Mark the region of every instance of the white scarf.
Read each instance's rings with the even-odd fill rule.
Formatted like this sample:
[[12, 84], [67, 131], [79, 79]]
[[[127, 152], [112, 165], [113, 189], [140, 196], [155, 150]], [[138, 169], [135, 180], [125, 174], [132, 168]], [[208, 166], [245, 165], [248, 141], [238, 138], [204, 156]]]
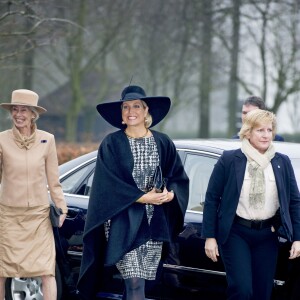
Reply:
[[246, 155], [249, 164], [248, 169], [249, 175], [251, 178], [249, 197], [249, 203], [250, 207], [257, 209], [263, 208], [265, 203], [265, 185], [264, 170], [269, 164], [271, 160], [275, 154], [275, 150], [272, 142], [266, 152], [262, 154], [255, 148], [251, 145], [248, 139], [244, 138], [242, 141], [241, 151]]

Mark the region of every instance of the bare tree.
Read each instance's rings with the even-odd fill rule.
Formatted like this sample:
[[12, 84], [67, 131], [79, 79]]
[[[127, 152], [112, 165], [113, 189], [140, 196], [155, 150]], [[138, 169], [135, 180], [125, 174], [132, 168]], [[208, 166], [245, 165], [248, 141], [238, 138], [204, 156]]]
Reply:
[[[257, 48], [259, 52], [260, 61], [249, 59], [253, 67], [260, 76], [262, 83], [257, 87], [252, 85], [240, 75], [239, 80], [246, 92], [250, 94], [259, 94], [266, 100], [271, 97], [271, 101], [267, 103], [270, 110], [277, 112], [280, 106], [283, 102], [287, 101], [289, 96], [300, 90], [299, 55], [299, 39], [297, 33], [299, 29], [299, 9], [297, 1], [289, 1], [278, 3], [267, 0], [261, 3], [254, 1], [250, 1], [254, 10], [252, 15], [248, 14], [245, 15], [248, 20], [247, 25], [248, 32], [251, 36], [253, 49]], [[254, 21], [256, 25], [260, 24], [260, 35], [254, 28], [251, 21]], [[271, 90], [270, 86], [276, 87]], [[285, 10], [285, 14], [281, 13]]]
[[[45, 4], [44, 0], [40, 0], [30, 1], [26, 0], [22, 1], [9, 1], [1, 1], [0, 6], [0, 24], [1, 28], [0, 35], [0, 72], [2, 72], [1, 80], [2, 92], [2, 97], [9, 98], [12, 90], [21, 87], [30, 89], [33, 88], [33, 82], [35, 51], [38, 48], [51, 43], [51, 36], [56, 31], [54, 24], [69, 21], [56, 18], [49, 18], [44, 16], [40, 8]], [[6, 119], [2, 117], [0, 127], [5, 128], [7, 124]], [[47, 41], [44, 36], [48, 37]]]
[[276, 66], [276, 70], [274, 76], [270, 75], [277, 88], [275, 94], [273, 104], [270, 108], [272, 111], [277, 112], [280, 106], [283, 102], [287, 101], [290, 96], [300, 91], [300, 55], [299, 46], [300, 42], [299, 37], [300, 22], [299, 17], [299, 2], [295, 2], [290, 8], [290, 15], [287, 17], [279, 18], [275, 28], [276, 33], [281, 27], [282, 31], [282, 34], [276, 34], [277, 39], [276, 39], [274, 47], [270, 50], [274, 58], [274, 65]]
[[[56, 0], [50, 1], [40, 0], [24, 1], [1, 1], [6, 4], [0, 7], [1, 42], [0, 49], [0, 68], [15, 68], [16, 73], [14, 77], [10, 76], [10, 85], [15, 85], [14, 81], [25, 82], [28, 87], [40, 80], [38, 86], [46, 85], [45, 94], [50, 90], [54, 91], [65, 84], [71, 92], [68, 97], [61, 115], [66, 115], [66, 140], [71, 141], [76, 140], [78, 119], [83, 114], [90, 116], [86, 130], [90, 131], [95, 114], [94, 105], [100, 102], [109, 94], [115, 96], [133, 78], [133, 84], [140, 84], [145, 87], [148, 94], [169, 95], [172, 100], [172, 108], [166, 123], [161, 122], [161, 126], [168, 125], [173, 116], [185, 118], [190, 113], [194, 114], [189, 124], [193, 125], [193, 133], [200, 137], [211, 137], [211, 113], [217, 111], [211, 105], [218, 104], [224, 113], [224, 120], [228, 114], [227, 135], [233, 135], [235, 128], [236, 114], [236, 103], [240, 94], [258, 94], [266, 99], [268, 106], [276, 112], [281, 104], [299, 91], [299, 39], [296, 33], [299, 29], [299, 13], [297, 0], [274, 1], [209, 0], [165, 0], [113, 0], [92, 0], [88, 1]], [[99, 83], [93, 96], [93, 100], [86, 94], [85, 78], [92, 73], [96, 74]], [[176, 122], [176, 127], [191, 131], [184, 121], [181, 126]], [[32, 67], [34, 72], [33, 83], [30, 76]], [[219, 96], [225, 92], [229, 96], [225, 97]], [[194, 106], [198, 107], [197, 114]]]
[[[143, 1], [139, 0], [131, 12], [131, 16], [127, 23], [127, 30], [126, 35], [121, 38], [117, 48], [113, 49], [113, 56], [118, 65], [120, 74], [123, 78], [123, 84], [127, 84], [132, 76], [133, 78], [133, 83], [142, 85], [148, 94], [157, 95], [169, 95], [172, 100], [171, 112], [176, 112], [182, 108], [188, 106], [187, 87], [186, 80], [190, 80], [190, 77], [193, 72], [192, 68], [187, 67], [191, 62], [187, 56], [193, 36], [193, 20], [191, 20], [191, 13], [194, 7], [188, 1], [175, 1], [176, 5], [171, 1]], [[164, 125], [164, 121], [159, 124], [160, 130]]]
[[212, 16], [213, 10], [213, 0], [203, 0], [201, 9], [202, 15], [202, 36], [201, 59], [200, 80], [199, 85], [200, 93], [199, 110], [200, 120], [199, 137], [204, 138], [209, 137], [210, 105], [211, 80], [212, 62], [212, 48], [213, 26]]
[[293, 95], [292, 94], [290, 101], [289, 100], [290, 105], [287, 105], [287, 108], [290, 121], [293, 128], [296, 132], [300, 132], [300, 113], [299, 115], [300, 109], [300, 94], [298, 93]]
[[236, 130], [236, 111], [238, 99], [238, 70], [239, 54], [240, 32], [240, 12], [241, 0], [232, 0], [232, 31], [230, 53], [230, 67], [228, 100], [228, 133], [227, 131], [228, 136], [232, 136]]
[[[56, 2], [56, 7], [61, 15], [70, 19], [79, 26], [75, 28], [73, 26], [61, 27], [61, 30], [66, 30], [66, 37], [57, 39], [57, 45], [44, 50], [44, 54], [54, 63], [58, 71], [65, 76], [71, 89], [70, 105], [66, 110], [66, 140], [70, 142], [76, 141], [78, 129], [78, 116], [86, 109], [87, 114], [92, 112], [87, 107], [85, 95], [82, 90], [82, 86], [83, 78], [90, 72], [95, 71], [101, 75], [99, 88], [99, 100], [105, 86], [105, 82], [107, 82], [106, 61], [107, 54], [116, 41], [119, 32], [123, 30], [123, 25], [128, 17], [130, 0], [122, 1], [121, 0], [115, 1], [89, 1], [81, 0], [76, 2], [65, 0]], [[103, 87], [101, 92], [100, 87]]]

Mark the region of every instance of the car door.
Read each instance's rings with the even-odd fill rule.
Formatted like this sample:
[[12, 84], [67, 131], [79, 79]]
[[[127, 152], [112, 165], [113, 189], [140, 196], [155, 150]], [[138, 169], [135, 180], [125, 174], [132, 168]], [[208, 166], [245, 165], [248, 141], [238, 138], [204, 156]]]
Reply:
[[196, 151], [178, 149], [183, 162], [185, 170], [190, 180], [190, 191], [188, 207], [185, 217], [185, 222], [183, 231], [179, 235], [177, 241], [168, 251], [169, 252], [167, 258], [164, 262], [164, 279], [166, 284], [171, 285], [180, 290], [183, 290], [192, 294], [199, 292], [202, 296], [205, 291], [209, 292], [213, 291], [217, 294], [223, 295], [226, 287], [226, 281], [224, 268], [220, 258], [216, 264], [205, 256], [204, 246], [205, 240], [201, 238], [201, 233], [205, 195], [210, 175], [216, 162], [220, 155], [216, 153], [205, 151]]
[[61, 182], [64, 193], [64, 195], [68, 205], [68, 215], [62, 228], [60, 228], [60, 233], [61, 239], [64, 239], [64, 244], [67, 248], [66, 251], [69, 257], [72, 259], [80, 260], [82, 252], [82, 240], [89, 198], [95, 167], [95, 159], [92, 159], [77, 167], [70, 171], [61, 178]]

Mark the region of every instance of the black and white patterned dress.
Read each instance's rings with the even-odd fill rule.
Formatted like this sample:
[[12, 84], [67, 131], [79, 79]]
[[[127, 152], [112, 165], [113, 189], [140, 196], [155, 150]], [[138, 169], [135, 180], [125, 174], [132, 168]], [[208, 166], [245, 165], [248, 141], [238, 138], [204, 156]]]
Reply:
[[[134, 277], [143, 278], [147, 280], [153, 280], [155, 279], [158, 266], [161, 256], [162, 248], [162, 242], [150, 240], [149, 241], [135, 249], [125, 254], [121, 260], [116, 265], [116, 266], [124, 279], [132, 278]], [[153, 136], [140, 138], [132, 138], [128, 137], [134, 160], [133, 177], [139, 189], [145, 192], [151, 191], [151, 184], [155, 168], [159, 163], [159, 157], [156, 144]], [[145, 206], [147, 214], [148, 222], [150, 224], [154, 209], [153, 205], [147, 204]], [[109, 233], [109, 225], [107, 222], [105, 226], [107, 238]]]

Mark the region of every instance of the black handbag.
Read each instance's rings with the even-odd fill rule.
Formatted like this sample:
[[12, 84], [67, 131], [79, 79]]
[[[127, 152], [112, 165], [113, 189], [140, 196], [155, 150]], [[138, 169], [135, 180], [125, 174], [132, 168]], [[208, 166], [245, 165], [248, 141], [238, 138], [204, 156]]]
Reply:
[[160, 165], [158, 165], [155, 170], [154, 172], [153, 179], [153, 187], [157, 193], [162, 193], [164, 189], [165, 185], [165, 181], [162, 175], [162, 171]]
[[50, 216], [49, 214], [51, 222], [51, 223], [53, 227], [58, 227], [59, 225], [60, 214], [61, 215], [63, 213], [61, 208], [57, 208], [55, 205], [51, 204], [50, 205]]

